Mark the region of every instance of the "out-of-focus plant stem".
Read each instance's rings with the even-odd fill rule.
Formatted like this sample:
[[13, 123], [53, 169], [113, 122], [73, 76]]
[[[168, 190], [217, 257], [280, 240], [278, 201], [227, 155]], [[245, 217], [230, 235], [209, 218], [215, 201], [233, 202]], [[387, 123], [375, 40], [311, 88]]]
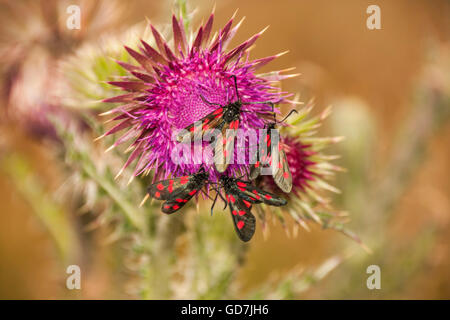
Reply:
[[80, 256], [80, 245], [75, 230], [70, 226], [72, 225], [68, 216], [64, 210], [44, 189], [24, 158], [17, 154], [10, 154], [3, 156], [0, 160], [0, 167], [3, 172], [10, 177], [10, 181], [21, 194], [39, 219], [48, 231], [54, 241], [62, 263], [65, 265], [71, 263], [75, 263]]
[[[448, 123], [450, 116], [450, 97], [436, 91], [431, 88], [421, 87], [416, 94], [414, 105], [411, 113], [400, 130], [399, 136], [393, 147], [393, 155], [388, 164], [378, 183], [374, 183], [370, 198], [376, 200], [369, 202], [367, 214], [367, 225], [385, 226], [393, 207], [409, 182], [416, 172], [418, 167], [424, 161], [426, 154], [426, 150], [430, 140], [438, 131], [444, 123]], [[374, 219], [381, 219], [380, 223], [374, 223]]]
[[142, 214], [130, 203], [122, 196], [120, 191], [113, 183], [97, 173], [95, 168], [88, 157], [83, 157], [82, 166], [84, 172], [101, 187], [122, 210], [124, 214], [133, 227], [142, 232], [143, 232], [147, 229], [145, 220]]
[[153, 249], [153, 263], [151, 266], [154, 274], [152, 288], [157, 288], [157, 295], [150, 298], [159, 299], [169, 299], [173, 294], [170, 287], [173, 268], [175, 261], [175, 243], [179, 236], [185, 231], [184, 220], [184, 215], [167, 216], [163, 216], [159, 217], [156, 228], [157, 230], [155, 237], [155, 241]]
[[187, 5], [187, 1], [185, 0], [175, 0], [175, 8], [177, 9], [178, 13], [177, 13], [179, 17], [183, 19], [184, 26], [185, 30], [189, 30], [190, 22], [191, 24], [192, 13], [189, 13], [188, 10]]
[[[395, 283], [397, 287], [388, 289], [389, 294], [394, 294], [402, 289], [400, 285], [409, 282], [418, 271], [422, 270], [426, 258], [435, 243], [437, 225], [432, 221], [426, 224], [417, 234], [414, 240], [406, 244], [396, 243], [387, 233], [394, 208], [413, 177], [417, 174], [419, 168], [426, 158], [427, 148], [443, 126], [449, 124], [450, 118], [450, 83], [447, 70], [449, 56], [442, 45], [439, 59], [428, 64], [421, 77], [421, 81], [415, 89], [412, 99], [412, 107], [399, 127], [397, 137], [391, 148], [390, 156], [387, 160], [383, 170], [377, 173], [377, 177], [372, 181], [363, 182], [360, 186], [364, 191], [362, 195], [362, 202], [354, 203], [352, 208], [365, 217], [359, 219], [361, 229], [360, 233], [364, 235], [363, 239], [375, 253], [371, 256], [359, 255], [343, 268], [339, 272], [337, 276], [345, 280], [328, 293], [330, 298], [351, 294], [350, 298], [354, 297], [359, 298], [367, 297], [369, 292], [362, 283], [364, 279], [364, 268], [374, 263], [381, 267], [386, 277], [396, 281], [382, 281], [388, 285]], [[353, 167], [347, 164], [350, 173]], [[358, 158], [346, 160], [350, 163]], [[372, 140], [368, 139], [365, 144], [369, 144]], [[349, 184], [355, 181], [349, 179]], [[374, 170], [373, 164], [369, 169]], [[353, 197], [351, 192], [348, 196]], [[366, 175], [370, 174], [368, 169]], [[371, 147], [366, 150], [374, 149]]]
[[294, 299], [309, 289], [315, 284], [323, 279], [331, 272], [337, 268], [344, 261], [348, 259], [350, 254], [348, 252], [346, 255], [340, 256], [335, 256], [328, 259], [317, 268], [313, 270], [305, 270], [302, 268], [295, 268], [284, 276], [283, 279], [271, 279], [274, 281], [268, 281], [262, 285], [262, 287], [252, 292], [249, 297], [251, 299]]
[[134, 228], [140, 231], [146, 231], [147, 230], [146, 222], [142, 213], [139, 209], [122, 196], [122, 192], [113, 181], [104, 175], [99, 174], [93, 159], [91, 158], [86, 150], [82, 150], [76, 147], [77, 146], [74, 135], [69, 131], [64, 129], [62, 125], [56, 120], [53, 121], [59, 132], [60, 136], [66, 144], [66, 152], [70, 152], [70, 157], [77, 160], [77, 162], [81, 167], [84, 173], [97, 183], [123, 211], [124, 215]]
[[[123, 236], [126, 237], [128, 232], [139, 238], [139, 243], [135, 258], [145, 261], [139, 267], [140, 280], [138, 280], [139, 294], [143, 299], [155, 299], [170, 298], [173, 294], [170, 286], [172, 282], [173, 268], [175, 261], [175, 243], [179, 236], [185, 231], [184, 222], [184, 215], [176, 215], [170, 216], [158, 215], [159, 209], [154, 208], [153, 212], [145, 212], [143, 207], [139, 207], [139, 202], [133, 203], [126, 198], [128, 194], [131, 198], [130, 192], [125, 192], [118, 187], [117, 181], [113, 180], [112, 176], [106, 172], [102, 173], [98, 168], [89, 150], [92, 146], [85, 148], [75, 141], [86, 138], [62, 127], [55, 121], [59, 134], [65, 145], [67, 155], [78, 169], [97, 184], [118, 207], [130, 226]], [[117, 153], [113, 155], [120, 157], [121, 154]], [[88, 145], [92, 142], [83, 141]], [[87, 115], [85, 120], [90, 120]]]

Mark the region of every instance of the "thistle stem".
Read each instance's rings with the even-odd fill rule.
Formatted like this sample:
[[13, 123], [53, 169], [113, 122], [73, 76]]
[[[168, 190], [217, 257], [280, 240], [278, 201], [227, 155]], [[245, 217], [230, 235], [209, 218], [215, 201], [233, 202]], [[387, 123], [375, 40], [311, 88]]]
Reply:
[[72, 263], [78, 259], [80, 255], [80, 244], [75, 231], [71, 226], [71, 222], [66, 213], [60, 205], [54, 201], [48, 193], [44, 189], [24, 158], [16, 154], [12, 154], [1, 158], [0, 167], [11, 179], [11, 181], [31, 207], [38, 218], [48, 231], [54, 242], [63, 264]]

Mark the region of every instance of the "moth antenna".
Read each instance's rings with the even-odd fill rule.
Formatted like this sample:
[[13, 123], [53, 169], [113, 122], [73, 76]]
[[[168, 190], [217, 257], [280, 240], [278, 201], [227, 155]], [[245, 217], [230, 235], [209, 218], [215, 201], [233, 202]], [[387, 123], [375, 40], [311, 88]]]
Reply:
[[212, 200], [214, 199], [210, 197], [209, 194], [208, 194], [202, 189], [201, 188], [202, 193], [206, 195], [210, 200]]
[[281, 123], [283, 122], [290, 117], [293, 112], [294, 114], [294, 112], [298, 114], [298, 111], [296, 109], [292, 109], [287, 115], [285, 118], [278, 122], [276, 121], [277, 123]]
[[218, 197], [218, 193], [219, 194], [216, 190], [216, 195], [213, 201], [213, 203], [211, 207], [211, 217], [213, 214], [213, 210]]
[[245, 102], [241, 104], [245, 105], [260, 104], [268, 104], [272, 106], [273, 107], [275, 103], [272, 101], [261, 101], [257, 102]]
[[[219, 190], [219, 189], [213, 187], [213, 190], [217, 191], [216, 192], [216, 199], [218, 195], [219, 196], [225, 204], [224, 209], [225, 210], [226, 208], [228, 203], [223, 196]], [[214, 202], [213, 205], [215, 204]]]
[[233, 81], [234, 79], [234, 83], [237, 99], [237, 101], [241, 102], [241, 100], [238, 92], [237, 79], [235, 75], [232, 75]]
[[275, 124], [277, 122], [276, 117], [276, 115], [274, 111], [274, 104], [272, 104], [272, 111], [274, 119]]

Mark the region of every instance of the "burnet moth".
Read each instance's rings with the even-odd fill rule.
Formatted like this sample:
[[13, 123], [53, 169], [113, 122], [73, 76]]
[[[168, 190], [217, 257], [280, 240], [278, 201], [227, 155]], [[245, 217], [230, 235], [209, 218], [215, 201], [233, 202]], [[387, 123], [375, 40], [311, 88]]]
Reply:
[[160, 200], [165, 200], [162, 205], [161, 209], [163, 213], [170, 214], [175, 212], [180, 209], [194, 196], [204, 187], [209, 178], [209, 173], [202, 167], [196, 174], [158, 181], [149, 186], [147, 190], [148, 194], [155, 199]]
[[275, 146], [278, 150], [278, 151], [275, 155], [278, 161], [273, 161], [272, 156], [272, 151], [271, 130], [275, 129], [277, 124], [285, 121], [293, 112], [298, 112], [294, 109], [289, 112], [289, 113], [284, 119], [277, 123], [274, 112], [274, 122], [270, 123], [266, 125], [266, 135], [264, 139], [263, 143], [265, 143], [267, 148], [266, 153], [262, 158], [256, 161], [256, 163], [251, 165], [249, 178], [252, 180], [256, 179], [260, 175], [261, 169], [262, 164], [268, 164], [271, 166], [275, 165], [272, 169], [272, 175], [274, 180], [277, 185], [283, 192], [288, 193], [292, 190], [292, 175], [290, 171], [285, 151], [282, 143], [278, 140], [278, 148]]
[[[223, 173], [228, 167], [228, 160], [234, 149], [234, 142], [240, 123], [240, 114], [247, 111], [242, 110], [242, 105], [261, 104], [269, 104], [273, 107], [273, 102], [269, 101], [255, 102], [242, 102], [239, 95], [236, 76], [232, 76], [234, 83], [237, 100], [226, 105], [221, 105], [217, 103], [208, 102], [205, 97], [201, 96], [202, 100], [209, 105], [215, 105], [219, 107], [216, 110], [207, 115], [203, 118], [199, 120], [202, 124], [201, 129], [202, 134], [209, 129], [216, 129], [221, 131], [222, 140], [214, 142], [215, 149], [214, 160], [215, 166], [218, 172]], [[197, 137], [195, 127], [195, 123], [194, 123], [185, 128], [189, 133], [191, 140], [196, 139]], [[177, 142], [182, 142], [185, 136], [185, 131], [183, 131], [176, 136]], [[229, 130], [229, 134], [227, 136], [227, 130]], [[222, 145], [217, 145], [219, 143]]]
[[240, 179], [222, 175], [219, 180], [219, 188], [223, 189], [225, 194], [225, 199], [221, 194], [219, 189], [215, 189], [217, 193], [211, 208], [211, 213], [212, 213], [217, 197], [220, 196], [225, 203], [225, 207], [229, 206], [231, 215], [236, 232], [240, 239], [245, 242], [249, 241], [253, 236], [255, 231], [256, 221], [254, 216], [251, 212], [252, 206], [254, 204], [264, 203], [268, 205], [277, 206], [282, 206], [287, 204], [287, 201], [271, 193], [265, 191], [252, 185], [250, 181], [245, 181]]

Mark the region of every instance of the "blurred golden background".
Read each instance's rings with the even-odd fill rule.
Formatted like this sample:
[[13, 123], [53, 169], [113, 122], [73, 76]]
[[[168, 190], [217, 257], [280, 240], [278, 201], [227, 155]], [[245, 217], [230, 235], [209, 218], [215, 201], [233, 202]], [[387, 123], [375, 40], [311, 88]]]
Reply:
[[[420, 121], [428, 116], [418, 113], [417, 106], [430, 109], [430, 100], [417, 98], [424, 86], [449, 97], [449, 81], [440, 79], [450, 74], [450, 2], [445, 0], [349, 1], [263, 1], [217, 1], [215, 29], [225, 24], [238, 7], [238, 17], [247, 16], [243, 26], [232, 43], [240, 43], [266, 26], [271, 25], [252, 52], [252, 57], [263, 57], [288, 50], [288, 54], [271, 63], [265, 70], [275, 70], [294, 67], [302, 76], [283, 82], [283, 90], [300, 93], [302, 102], [315, 97], [317, 113], [331, 104], [335, 110], [321, 130], [326, 134], [347, 136], [346, 140], [333, 148], [333, 153], [343, 155], [336, 163], [347, 168], [347, 172], [339, 174], [336, 183], [343, 193], [335, 197], [336, 206], [350, 213], [350, 228], [371, 247], [379, 248], [371, 256], [359, 249], [326, 277], [295, 298], [450, 299], [450, 124], [443, 120], [435, 130]], [[3, 161], [0, 175], [0, 299], [86, 298], [91, 299], [128, 298], [123, 289], [128, 275], [119, 262], [112, 246], [104, 244], [105, 230], [86, 231], [84, 218], [68, 212], [68, 220], [79, 241], [83, 267], [83, 287], [81, 291], [68, 293], [65, 287], [66, 270], [59, 261], [50, 234], [33, 212], [33, 206], [23, 194], [39, 198], [39, 205], [45, 205], [45, 194], [56, 195], [64, 182], [63, 167], [48, 149], [48, 142], [39, 138], [41, 131], [39, 124], [22, 124], [32, 112], [33, 103], [53, 104], [48, 98], [61, 90], [49, 88], [61, 80], [52, 74], [56, 61], [68, 57], [84, 43], [98, 41], [102, 35], [121, 31], [143, 21], [147, 17], [154, 23], [170, 23], [171, 2], [132, 0], [125, 3], [104, 1], [94, 9], [105, 13], [89, 16], [83, 14], [87, 1], [54, 2], [22, 1], [1, 1], [2, 26], [0, 31], [2, 89], [0, 133], [0, 156], [10, 153], [19, 154], [28, 161], [31, 169], [42, 187], [42, 191], [25, 177], [18, 183], [7, 173], [13, 165], [22, 168], [19, 160]], [[306, 269], [317, 267], [328, 258], [346, 251], [351, 241], [334, 231], [312, 228], [311, 233], [299, 229], [297, 237], [288, 237], [280, 224], [270, 224], [270, 232], [266, 240], [258, 230], [238, 277], [245, 291], [276, 274], [281, 278], [287, 270], [298, 265]], [[65, 7], [78, 2], [82, 9], [82, 29], [64, 30]], [[380, 265], [382, 274], [382, 290], [368, 290], [366, 286], [366, 267], [372, 264]], [[205, 19], [215, 4], [211, 0], [188, 1], [189, 6], [197, 11], [193, 21], [194, 25]], [[368, 30], [366, 7], [376, 3], [381, 9], [381, 30]], [[403, 159], [400, 146], [405, 146], [404, 154], [415, 155], [415, 148], [420, 149], [420, 156]], [[366, 186], [375, 189], [369, 198], [360, 194]], [[62, 202], [54, 210], [68, 210]], [[411, 165], [411, 169], [405, 173], [401, 170]]]

